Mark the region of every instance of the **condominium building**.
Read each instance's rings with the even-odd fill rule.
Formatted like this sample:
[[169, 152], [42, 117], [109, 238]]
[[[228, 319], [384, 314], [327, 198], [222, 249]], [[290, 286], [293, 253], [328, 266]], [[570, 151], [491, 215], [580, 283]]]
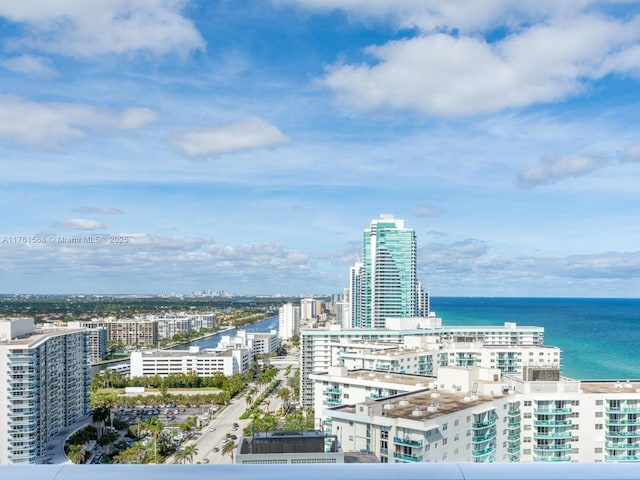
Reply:
[[[635, 382], [592, 381], [584, 382], [560, 377], [558, 369], [525, 367], [524, 377], [502, 377], [496, 369], [445, 367], [434, 381], [425, 383], [425, 389], [378, 398], [374, 394], [364, 401], [325, 409], [322, 414], [325, 431], [336, 435], [346, 451], [362, 449], [373, 452], [384, 462], [408, 463], [425, 462], [640, 462], [640, 384]], [[362, 388], [357, 381], [351, 382], [348, 376], [316, 379], [328, 390], [338, 383], [344, 391]]]
[[[477, 342], [483, 346], [542, 346], [544, 342], [544, 331], [543, 327], [521, 326], [510, 322], [502, 326], [443, 326], [440, 319], [432, 316], [427, 318], [415, 319], [398, 319], [411, 323], [413, 328], [361, 329], [343, 329], [336, 325], [320, 329], [302, 329], [300, 345], [301, 349], [301, 402], [304, 407], [312, 407], [314, 403], [313, 383], [309, 375], [328, 371], [329, 366], [335, 364], [333, 357], [333, 346], [338, 345], [343, 341], [369, 343], [384, 343], [391, 346], [403, 346], [405, 337], [432, 337], [441, 343], [465, 341], [470, 342]], [[496, 355], [496, 368], [499, 362]]]
[[498, 368], [502, 374], [521, 374], [524, 366], [534, 366], [561, 367], [561, 352], [559, 348], [541, 345], [486, 345], [478, 341], [454, 341], [440, 342], [437, 337], [413, 336], [405, 336], [402, 345], [391, 345], [387, 343], [350, 342], [342, 338], [340, 343], [331, 345], [331, 365], [345, 366], [350, 369], [366, 369], [390, 372], [437, 376], [439, 368], [448, 366]]
[[114, 319], [96, 319], [85, 321], [78, 321], [68, 322], [69, 328], [107, 328], [107, 341], [116, 344], [121, 344], [127, 347], [136, 347], [153, 346], [157, 345], [159, 339], [158, 328], [158, 322], [155, 320], [146, 320], [126, 319], [118, 320]]
[[157, 375], [164, 377], [174, 373], [182, 373], [187, 374], [194, 371], [198, 376], [212, 376], [218, 371], [228, 376], [246, 371], [252, 359], [251, 349], [245, 348], [210, 349], [202, 350], [197, 347], [190, 347], [189, 350], [170, 350], [136, 351], [131, 353], [130, 362], [130, 377], [150, 376]]
[[102, 327], [98, 327], [96, 328], [91, 328], [87, 329], [88, 347], [87, 362], [90, 364], [94, 364], [100, 362], [107, 352], [107, 343], [108, 333], [106, 328]]
[[87, 330], [62, 328], [38, 331], [34, 327], [34, 321], [30, 318], [0, 320], [0, 429], [0, 464], [19, 463], [36, 463], [37, 458], [45, 455], [48, 442], [56, 435], [71, 425], [89, 412], [90, 371], [87, 362]]
[[363, 258], [350, 269], [349, 280], [352, 326], [366, 328], [385, 328], [385, 319], [423, 316], [427, 316], [429, 306], [428, 297], [417, 278], [417, 249], [415, 230], [404, 227], [404, 221], [389, 214], [382, 214], [379, 219], [372, 220], [369, 228], [365, 229], [363, 240]]
[[295, 306], [291, 303], [287, 303], [279, 308], [279, 328], [278, 332], [281, 339], [286, 340], [290, 339], [299, 332], [300, 314], [300, 306]]

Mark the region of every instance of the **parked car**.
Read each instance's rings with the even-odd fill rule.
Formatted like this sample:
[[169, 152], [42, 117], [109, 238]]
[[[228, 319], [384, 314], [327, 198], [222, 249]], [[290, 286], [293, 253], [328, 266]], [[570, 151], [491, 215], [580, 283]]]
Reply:
[[220, 451], [220, 448], [218, 447], [214, 447], [212, 451], [215, 453]]

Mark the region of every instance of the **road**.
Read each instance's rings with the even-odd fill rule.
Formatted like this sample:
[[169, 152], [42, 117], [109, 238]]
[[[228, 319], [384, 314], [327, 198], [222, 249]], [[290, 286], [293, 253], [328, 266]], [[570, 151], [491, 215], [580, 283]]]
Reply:
[[[241, 438], [244, 429], [252, 421], [248, 419], [241, 420], [239, 417], [248, 409], [244, 392], [242, 396], [232, 399], [231, 403], [218, 413], [216, 417], [207, 425], [200, 430], [201, 434], [195, 441], [198, 452], [194, 458], [193, 463], [201, 463], [206, 457], [211, 464], [231, 464], [231, 455], [222, 456], [222, 447], [226, 440], [226, 433], [236, 434], [238, 438], [236, 445]], [[278, 388], [271, 394], [268, 406], [270, 412], [276, 411], [281, 405], [281, 400], [276, 396]], [[283, 382], [285, 381], [284, 368], [279, 369], [277, 378]], [[239, 423], [239, 428], [233, 432], [233, 422]], [[212, 451], [215, 446], [221, 450], [217, 452]], [[215, 427], [215, 431], [210, 431], [210, 427]]]

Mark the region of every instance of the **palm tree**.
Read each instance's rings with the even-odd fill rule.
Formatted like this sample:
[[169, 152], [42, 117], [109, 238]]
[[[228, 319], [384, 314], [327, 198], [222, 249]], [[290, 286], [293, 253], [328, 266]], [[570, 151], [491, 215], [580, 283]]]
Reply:
[[186, 463], [187, 458], [187, 454], [185, 450], [186, 449], [179, 449], [174, 455], [174, 463], [182, 463], [182, 464]]
[[97, 437], [98, 439], [103, 435], [104, 431], [105, 422], [111, 417], [111, 411], [109, 407], [105, 406], [101, 406], [96, 408], [92, 411], [92, 420], [96, 427], [97, 431]]
[[195, 456], [198, 452], [197, 446], [194, 444], [190, 444], [184, 448], [185, 456], [185, 458], [189, 460], [190, 463], [193, 463], [193, 460]]
[[86, 456], [86, 452], [82, 445], [70, 445], [67, 456], [71, 462], [75, 464], [80, 464], [85, 462]]
[[277, 396], [282, 400], [283, 406], [283, 410], [286, 414], [289, 408], [290, 391], [288, 388], [284, 387], [280, 389], [279, 389], [277, 393]]
[[223, 456], [230, 454], [231, 458], [231, 463], [235, 462], [234, 461], [234, 451], [236, 447], [235, 441], [231, 440], [227, 440], [223, 445], [221, 452]]
[[144, 431], [148, 432], [152, 435], [154, 443], [154, 461], [157, 461], [157, 441], [162, 432], [164, 426], [162, 422], [156, 417], [151, 417], [143, 423], [142, 427]]

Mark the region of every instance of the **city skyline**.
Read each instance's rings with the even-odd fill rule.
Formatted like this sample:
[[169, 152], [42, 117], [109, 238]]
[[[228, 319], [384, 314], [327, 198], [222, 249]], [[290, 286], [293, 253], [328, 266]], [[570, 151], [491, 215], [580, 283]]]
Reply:
[[385, 211], [405, 220], [417, 233], [417, 276], [432, 296], [640, 297], [639, 194], [640, 5], [625, 1], [503, 2], [375, 1], [371, 2], [296, 0], [221, 1], [183, 0], [52, 2], [0, 2], [0, 213], [0, 268], [4, 272], [0, 293], [69, 294], [156, 294], [210, 289], [245, 294], [337, 293], [349, 285], [348, 269], [360, 257], [362, 226]]

